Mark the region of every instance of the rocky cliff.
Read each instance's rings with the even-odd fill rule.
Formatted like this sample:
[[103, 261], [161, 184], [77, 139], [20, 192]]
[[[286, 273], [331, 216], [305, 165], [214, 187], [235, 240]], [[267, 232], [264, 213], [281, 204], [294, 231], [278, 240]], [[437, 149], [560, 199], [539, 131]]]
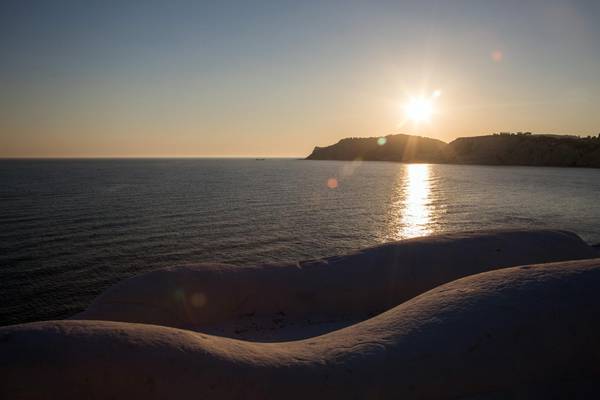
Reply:
[[346, 138], [333, 145], [325, 147], [315, 147], [314, 151], [306, 158], [313, 160], [358, 160], [416, 162], [437, 162], [444, 157], [444, 150], [447, 144], [439, 140], [423, 137], [400, 134], [396, 135], [389, 135], [384, 137], [354, 138]]
[[423, 137], [399, 134], [380, 137], [342, 139], [336, 144], [325, 147], [316, 147], [306, 159], [315, 160], [358, 160], [413, 162], [500, 165], [560, 166], [565, 167], [600, 167], [600, 137], [581, 138], [576, 136], [517, 134], [504, 133], [483, 136], [459, 138], [448, 144], [439, 140]]

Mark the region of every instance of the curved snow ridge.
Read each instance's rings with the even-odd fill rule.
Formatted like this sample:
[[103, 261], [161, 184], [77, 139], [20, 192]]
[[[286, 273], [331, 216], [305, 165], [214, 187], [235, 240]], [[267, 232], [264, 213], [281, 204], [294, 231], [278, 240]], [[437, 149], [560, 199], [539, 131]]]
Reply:
[[258, 343], [213, 336], [175, 328], [131, 323], [99, 321], [49, 321], [0, 328], [0, 398], [107, 398], [304, 399], [391, 398], [448, 399], [489, 394], [508, 393], [522, 387], [563, 388], [574, 378], [597, 386], [600, 368], [600, 258], [508, 268], [481, 273], [450, 282], [413, 298], [371, 319], [331, 333], [309, 339], [280, 343]]
[[378, 314], [439, 285], [469, 275], [511, 266], [598, 257], [598, 253], [573, 233], [555, 230], [506, 230], [447, 234], [406, 240], [373, 247], [342, 256], [280, 265], [237, 266], [213, 264], [175, 267], [151, 272], [125, 280], [106, 291], [86, 310], [72, 318], [145, 323], [198, 330], [230, 337], [262, 341], [273, 341], [307, 337], [342, 327]]

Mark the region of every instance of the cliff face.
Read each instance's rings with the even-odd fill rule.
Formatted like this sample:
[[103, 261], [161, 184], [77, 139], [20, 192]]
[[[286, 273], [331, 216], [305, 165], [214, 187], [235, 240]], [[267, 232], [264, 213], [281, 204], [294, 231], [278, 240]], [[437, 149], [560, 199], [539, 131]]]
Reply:
[[314, 151], [306, 158], [312, 160], [355, 160], [359, 159], [363, 160], [384, 161], [419, 162], [440, 162], [444, 157], [444, 150], [447, 144], [439, 140], [423, 137], [399, 134], [397, 135], [389, 135], [384, 138], [371, 137], [369, 138], [351, 138], [343, 139], [333, 145], [325, 147], [315, 147]]
[[448, 144], [436, 139], [399, 134], [386, 136], [384, 139], [375, 137], [365, 138], [351, 138], [343, 139], [333, 145], [325, 147], [316, 147], [306, 159], [315, 160], [362, 160], [466, 164], [499, 165], [559, 166], [564, 167], [593, 167], [600, 168], [600, 137], [588, 138], [581, 138], [574, 136], [539, 135], [523, 134], [499, 134], [484, 136], [459, 138]]
[[594, 167], [600, 167], [600, 138], [583, 138], [545, 135], [491, 135], [477, 137], [459, 138], [449, 144], [446, 149], [447, 161], [452, 163], [467, 164], [508, 165], [555, 166]]

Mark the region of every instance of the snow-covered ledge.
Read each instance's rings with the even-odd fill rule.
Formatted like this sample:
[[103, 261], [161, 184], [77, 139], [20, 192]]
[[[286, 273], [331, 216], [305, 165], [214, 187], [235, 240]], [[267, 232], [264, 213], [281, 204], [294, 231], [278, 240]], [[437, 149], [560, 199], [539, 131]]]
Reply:
[[[598, 256], [597, 250], [585, 244], [576, 235], [560, 231], [499, 231], [483, 233], [453, 234], [398, 242], [339, 257], [280, 266], [233, 267], [229, 266], [179, 267], [134, 277], [110, 289], [76, 320], [39, 322], [0, 328], [0, 398], [142, 398], [265, 399], [427, 398], [446, 399], [474, 396], [521, 395], [543, 398], [560, 393], [597, 393], [600, 370], [600, 259], [582, 260]], [[578, 260], [521, 267], [517, 265], [567, 260]], [[231, 339], [245, 334], [249, 340]]]
[[213, 334], [248, 340], [269, 341], [288, 340], [312, 336], [374, 316], [441, 284], [466, 276], [503, 267], [596, 257], [598, 253], [577, 236], [569, 232], [544, 230], [524, 231], [515, 230], [448, 234], [400, 241], [361, 250], [351, 254], [323, 259], [278, 265], [238, 266], [213, 264], [180, 266], [155, 271], [136, 276], [116, 285], [97, 298], [87, 310], [72, 318], [146, 323], [197, 330]]

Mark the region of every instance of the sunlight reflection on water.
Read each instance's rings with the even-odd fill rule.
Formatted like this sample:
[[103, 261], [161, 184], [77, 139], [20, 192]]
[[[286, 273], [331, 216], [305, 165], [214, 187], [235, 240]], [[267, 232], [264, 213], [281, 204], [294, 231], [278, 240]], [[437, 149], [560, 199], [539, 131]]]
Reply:
[[392, 208], [392, 236], [396, 239], [402, 239], [429, 235], [433, 233], [431, 227], [432, 211], [430, 195], [431, 193], [430, 180], [430, 172], [431, 166], [428, 164], [407, 164], [403, 169], [404, 173], [400, 175], [394, 195], [396, 199]]

